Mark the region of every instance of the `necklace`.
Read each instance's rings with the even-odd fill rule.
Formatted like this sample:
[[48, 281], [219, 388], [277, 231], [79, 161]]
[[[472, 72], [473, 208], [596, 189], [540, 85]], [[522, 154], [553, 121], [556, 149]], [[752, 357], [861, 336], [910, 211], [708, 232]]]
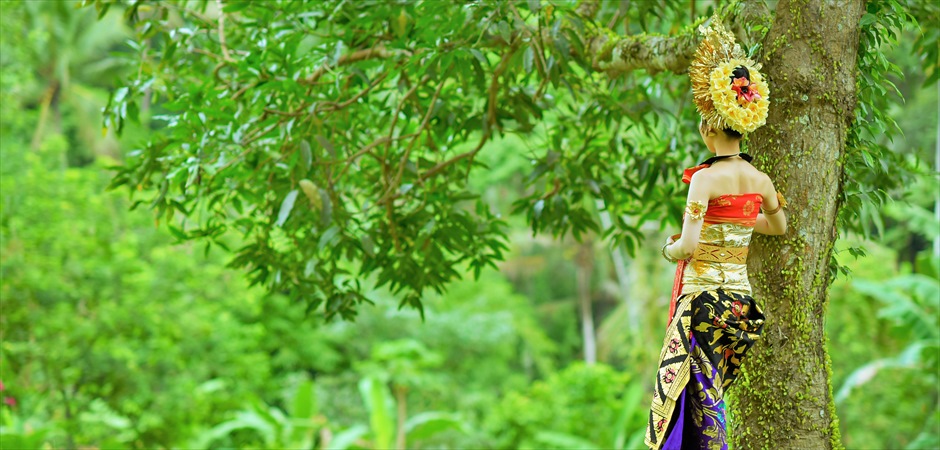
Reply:
[[718, 161], [734, 157], [740, 157], [744, 160], [750, 163], [753, 158], [749, 155], [745, 153], [737, 153], [739, 154], [729, 155], [715, 156], [708, 159], [701, 163], [700, 165], [709, 165], [713, 164]]

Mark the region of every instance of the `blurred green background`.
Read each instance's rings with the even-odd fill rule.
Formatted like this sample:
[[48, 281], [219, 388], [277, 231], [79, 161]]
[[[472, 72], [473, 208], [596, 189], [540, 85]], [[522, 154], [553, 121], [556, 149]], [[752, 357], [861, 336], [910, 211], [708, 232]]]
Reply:
[[[150, 134], [145, 126], [129, 126], [120, 138], [101, 130], [101, 112], [117, 78], [135, 69], [127, 56], [130, 33], [117, 12], [98, 21], [92, 9], [76, 9], [71, 2], [2, 2], [0, 55], [2, 135], [0, 142], [0, 266], [2, 306], [0, 313], [0, 445], [4, 448], [564, 448], [641, 448], [649, 398], [648, 389], [659, 350], [674, 268], [659, 257], [659, 246], [669, 231], [650, 225], [633, 258], [590, 235], [581, 242], [532, 235], [522, 218], [508, 215], [513, 201], [524, 195], [525, 143], [510, 137], [498, 141], [479, 156], [493, 169], [470, 182], [509, 223], [510, 253], [500, 268], [454, 284], [444, 295], [425, 297], [426, 320], [385, 291], [374, 292], [375, 305], [363, 307], [357, 320], [325, 323], [278, 295], [248, 285], [241, 272], [225, 267], [231, 256], [218, 248], [178, 242], [144, 205], [132, 205], [125, 192], [106, 191], [115, 166]], [[844, 444], [849, 448], [940, 448], [938, 371], [940, 284], [938, 277], [935, 156], [938, 132], [938, 85], [923, 86], [923, 69], [904, 41], [885, 56], [904, 70], [906, 78], [897, 82], [906, 99], [889, 112], [905, 135], [886, 145], [931, 167], [889, 206], [889, 218], [870, 238], [844, 236], [837, 259], [852, 271], [832, 284], [827, 320], [834, 389]], [[863, 247], [866, 256], [849, 256], [849, 248]], [[595, 339], [586, 344], [584, 330]]]

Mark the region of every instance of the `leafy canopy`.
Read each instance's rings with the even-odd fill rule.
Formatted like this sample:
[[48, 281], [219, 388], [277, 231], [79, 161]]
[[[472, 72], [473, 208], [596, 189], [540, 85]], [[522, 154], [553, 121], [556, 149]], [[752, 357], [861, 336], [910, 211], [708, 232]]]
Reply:
[[[603, 234], [632, 252], [644, 221], [676, 221], [683, 194], [676, 174], [700, 152], [686, 77], [652, 72], [682, 66], [662, 63], [691, 44], [695, 17], [711, 15], [711, 9], [677, 2], [630, 2], [623, 5], [501, 1], [464, 4], [437, 1], [409, 2], [226, 2], [202, 0], [126, 4], [126, 14], [138, 33], [131, 45], [139, 68], [112, 96], [105, 114], [105, 126], [121, 131], [127, 120], [145, 120], [158, 132], [120, 168], [111, 187], [127, 186], [139, 204], [148, 204], [179, 240], [202, 240], [226, 247], [238, 241], [232, 265], [249, 271], [251, 281], [307, 303], [308, 311], [350, 319], [373, 286], [388, 286], [405, 304], [421, 309], [421, 295], [429, 289], [441, 292], [449, 281], [503, 259], [505, 241], [503, 213], [482, 200], [467, 180], [484, 167], [478, 154], [505, 151], [501, 139], [513, 133], [529, 146], [522, 156], [532, 162], [526, 194], [514, 204], [535, 232]], [[880, 220], [879, 207], [918, 170], [879, 139], [893, 125], [884, 112], [890, 73], [897, 70], [879, 51], [904, 24], [917, 22], [904, 4], [889, 0], [870, 3], [861, 23], [859, 102], [846, 156], [841, 229], [866, 231]], [[731, 16], [741, 41], [758, 59], [771, 12], [732, 1], [719, 14]], [[936, 33], [921, 33], [916, 48], [936, 67]], [[606, 74], [603, 69], [632, 50], [647, 61]], [[935, 8], [913, 9], [919, 17], [936, 17]], [[104, 14], [112, 3], [86, 0]]]
[[[239, 234], [242, 242], [231, 265], [248, 269], [252, 281], [308, 302], [309, 310], [350, 318], [365, 298], [368, 277], [402, 295], [402, 303], [420, 308], [423, 291], [438, 291], [468, 268], [475, 272], [502, 259], [505, 239], [502, 217], [468, 188], [467, 179], [483, 167], [476, 157], [482, 150], [499, 151], [501, 136], [518, 133], [529, 146], [526, 157], [532, 161], [529, 193], [515, 205], [537, 232], [574, 233], [600, 232], [597, 210], [610, 212], [613, 241], [634, 246], [642, 220], [666, 217], [679, 190], [673, 169], [689, 161], [678, 134], [691, 122], [685, 77], [643, 76], [611, 81], [595, 67], [586, 40], [608, 31], [578, 14], [572, 5], [544, 4], [536, 1], [465, 4], [450, 2], [322, 2], [315, 7], [299, 2], [168, 2], [128, 5], [126, 14], [136, 25], [137, 37], [133, 45], [140, 68], [113, 96], [106, 110], [105, 125], [120, 131], [127, 120], [150, 120], [159, 133], [121, 166], [112, 187], [127, 185], [141, 203], [149, 204], [180, 240], [204, 239], [224, 247], [229, 233]], [[687, 19], [687, 9], [651, 8], [646, 1], [601, 13], [616, 29], [666, 31]], [[141, 115], [145, 102], [156, 107]], [[110, 4], [94, 2], [103, 12]]]

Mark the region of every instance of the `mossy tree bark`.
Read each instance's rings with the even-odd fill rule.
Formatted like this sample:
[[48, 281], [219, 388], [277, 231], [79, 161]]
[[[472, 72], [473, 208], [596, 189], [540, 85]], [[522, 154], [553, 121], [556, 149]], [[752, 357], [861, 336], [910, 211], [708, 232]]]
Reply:
[[760, 299], [768, 318], [762, 343], [750, 354], [732, 404], [733, 426], [732, 435], [737, 448], [804, 448], [825, 449], [842, 447], [832, 399], [829, 358], [827, 353], [824, 320], [827, 307], [832, 246], [837, 237], [836, 218], [839, 205], [847, 133], [853, 120], [856, 101], [856, 63], [859, 39], [859, 21], [864, 11], [864, 1], [783, 0], [778, 4], [774, 22], [765, 39], [763, 62], [772, 87], [773, 104], [765, 127], [752, 134], [749, 144], [760, 168], [770, 174], [779, 190], [789, 199], [789, 230], [784, 237], [755, 238], [749, 263], [756, 298]]

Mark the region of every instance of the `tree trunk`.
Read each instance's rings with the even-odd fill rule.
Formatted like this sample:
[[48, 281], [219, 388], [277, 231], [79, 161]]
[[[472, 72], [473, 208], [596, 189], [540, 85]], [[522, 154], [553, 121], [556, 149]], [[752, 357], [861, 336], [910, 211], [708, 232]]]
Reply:
[[58, 89], [58, 81], [52, 81], [44, 93], [39, 117], [31, 142], [31, 149], [38, 150], [41, 144], [51, 105]]
[[[611, 259], [613, 263], [618, 284], [618, 293], [621, 297], [627, 312], [626, 332], [632, 337], [638, 334], [640, 324], [642, 311], [639, 304], [636, 300], [630, 298], [631, 277], [627, 269], [626, 258], [621, 245], [615, 245], [611, 250]], [[599, 212], [599, 216], [602, 228], [605, 232], [613, 226], [610, 216], [605, 204], [601, 199], [596, 202]]]
[[856, 98], [856, 72], [860, 18], [864, 9], [864, 1], [783, 0], [777, 5], [774, 23], [764, 41], [764, 67], [770, 83], [772, 104], [766, 126], [753, 133], [749, 142], [759, 168], [768, 173], [788, 200], [788, 232], [782, 237], [757, 237], [751, 247], [750, 272], [755, 296], [768, 318], [763, 338], [744, 364], [744, 375], [732, 391], [732, 436], [737, 448], [799, 448], [828, 449], [841, 447], [840, 433], [832, 399], [830, 373], [824, 325], [830, 279], [830, 255], [837, 235], [836, 219], [840, 195], [847, 133], [854, 117]]
[[587, 241], [579, 245], [577, 260], [577, 286], [581, 320], [582, 332], [584, 344], [584, 360], [588, 365], [592, 365], [596, 362], [597, 356], [596, 344], [591, 297], [591, 274], [593, 263], [593, 241]]

